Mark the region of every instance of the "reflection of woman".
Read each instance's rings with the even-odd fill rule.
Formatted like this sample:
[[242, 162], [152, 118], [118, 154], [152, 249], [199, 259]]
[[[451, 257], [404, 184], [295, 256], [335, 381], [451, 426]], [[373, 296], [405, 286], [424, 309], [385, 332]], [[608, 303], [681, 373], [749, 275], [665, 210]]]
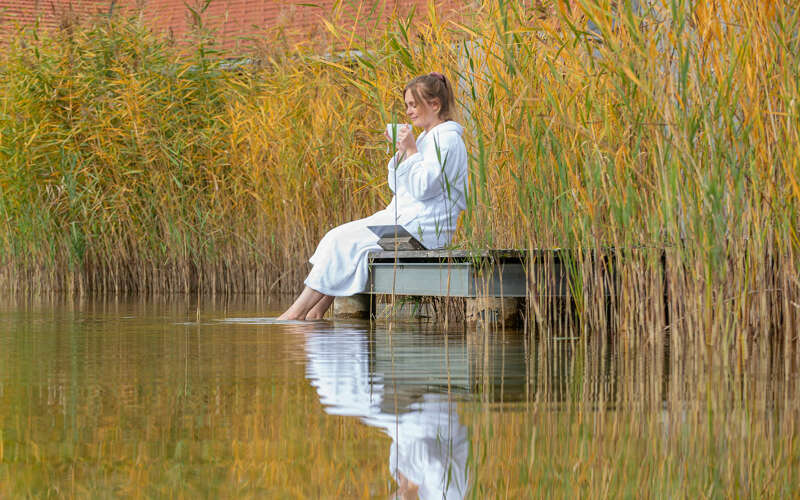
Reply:
[[[395, 194], [388, 207], [366, 218], [350, 222], [333, 229], [324, 236], [310, 260], [313, 267], [305, 282], [305, 288], [297, 299], [279, 319], [321, 319], [336, 296], [348, 296], [364, 291], [367, 282], [368, 252], [381, 248], [377, 245], [378, 237], [366, 227], [373, 225], [401, 225], [428, 249], [441, 248], [451, 241], [458, 216], [466, 208], [465, 195], [467, 179], [467, 153], [462, 137], [463, 127], [453, 120], [454, 97], [451, 86], [445, 76], [438, 72], [414, 78], [403, 91], [407, 114], [412, 124], [424, 130], [416, 140], [409, 127], [399, 127], [397, 134], [397, 153], [390, 161], [388, 167], [388, 184]], [[393, 140], [387, 133], [386, 139]]]
[[410, 405], [401, 415], [389, 414], [381, 411], [381, 401], [384, 393], [382, 374], [369, 372], [369, 357], [366, 337], [363, 331], [348, 329], [337, 329], [307, 336], [306, 349], [308, 359], [307, 376], [311, 381], [328, 413], [358, 417], [368, 425], [379, 427], [392, 438], [389, 461], [391, 471], [398, 485], [397, 496], [401, 498], [418, 496], [422, 499], [464, 499], [468, 484], [466, 465], [469, 447], [466, 428], [459, 423], [454, 404], [445, 395], [435, 394], [423, 394], [420, 402]]
[[393, 440], [390, 456], [390, 468], [398, 483], [399, 494], [403, 490], [405, 480], [405, 488], [411, 490], [416, 489], [420, 499], [457, 499], [464, 498], [467, 486], [466, 465], [468, 454], [468, 444], [466, 428], [459, 423], [454, 404], [441, 394], [425, 394], [421, 402], [412, 404], [407, 410], [411, 410], [397, 417], [398, 425], [392, 422], [385, 430]]

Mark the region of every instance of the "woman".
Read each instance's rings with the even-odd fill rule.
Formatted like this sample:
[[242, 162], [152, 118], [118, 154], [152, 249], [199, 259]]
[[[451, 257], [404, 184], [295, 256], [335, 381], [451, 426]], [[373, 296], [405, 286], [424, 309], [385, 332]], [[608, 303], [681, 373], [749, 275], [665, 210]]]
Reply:
[[[277, 319], [282, 320], [314, 320], [321, 319], [336, 296], [349, 296], [365, 291], [368, 275], [368, 255], [370, 251], [379, 250], [378, 237], [366, 227], [377, 225], [401, 225], [428, 249], [442, 248], [451, 241], [458, 217], [466, 207], [467, 171], [467, 153], [462, 137], [463, 127], [453, 120], [454, 98], [451, 85], [443, 74], [431, 73], [416, 78], [408, 83], [403, 92], [407, 115], [413, 125], [424, 131], [415, 139], [410, 127], [399, 127], [397, 134], [397, 152], [388, 165], [388, 183], [395, 196], [386, 208], [369, 217], [344, 224], [330, 231], [323, 237], [310, 261], [313, 267], [305, 281], [305, 288], [293, 304]], [[387, 131], [385, 138], [392, 140]]]

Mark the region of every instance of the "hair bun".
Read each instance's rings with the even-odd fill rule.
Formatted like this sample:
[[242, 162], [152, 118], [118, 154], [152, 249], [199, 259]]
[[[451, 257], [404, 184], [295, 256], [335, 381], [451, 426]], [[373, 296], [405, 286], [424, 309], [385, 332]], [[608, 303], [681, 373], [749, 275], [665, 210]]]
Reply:
[[428, 75], [434, 77], [442, 81], [445, 85], [446, 86], [447, 85], [447, 81], [445, 75], [441, 73], [437, 72], [432, 72]]

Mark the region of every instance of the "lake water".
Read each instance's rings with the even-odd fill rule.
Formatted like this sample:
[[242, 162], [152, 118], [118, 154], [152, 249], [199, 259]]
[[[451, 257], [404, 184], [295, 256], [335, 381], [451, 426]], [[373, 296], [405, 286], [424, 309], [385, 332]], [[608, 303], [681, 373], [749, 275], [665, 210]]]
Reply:
[[495, 331], [417, 322], [326, 321], [278, 323], [273, 320], [287, 304], [281, 300], [172, 298], [145, 300], [86, 300], [38, 299], [7, 301], [0, 306], [0, 497], [285, 498], [437, 498], [768, 496], [795, 497], [800, 489], [800, 439], [797, 367], [767, 347], [756, 345], [744, 365], [734, 370], [705, 365], [688, 351], [676, 351], [674, 341], [554, 332], [531, 336], [516, 330]]

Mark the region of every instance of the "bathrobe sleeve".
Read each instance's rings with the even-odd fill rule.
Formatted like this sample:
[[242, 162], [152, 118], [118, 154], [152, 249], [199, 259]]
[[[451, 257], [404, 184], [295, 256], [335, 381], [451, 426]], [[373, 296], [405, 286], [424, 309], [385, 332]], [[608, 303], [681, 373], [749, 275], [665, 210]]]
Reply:
[[405, 159], [398, 166], [394, 157], [389, 163], [389, 185], [393, 192], [396, 192], [395, 175], [398, 183], [402, 184], [413, 198], [421, 201], [438, 195], [446, 190], [448, 184], [453, 185], [458, 181], [458, 161], [454, 156], [460, 137], [455, 134], [434, 134], [431, 138], [423, 143], [421, 150]]
[[[398, 151], [390, 160], [388, 166], [388, 184], [392, 192], [396, 194], [396, 187], [395, 182], [398, 175], [398, 167], [404, 167], [408, 161], [416, 161], [418, 154], [413, 155], [410, 157], [403, 159], [398, 166], [397, 160], [401, 157], [400, 153]], [[397, 179], [398, 183], [401, 179]]]

